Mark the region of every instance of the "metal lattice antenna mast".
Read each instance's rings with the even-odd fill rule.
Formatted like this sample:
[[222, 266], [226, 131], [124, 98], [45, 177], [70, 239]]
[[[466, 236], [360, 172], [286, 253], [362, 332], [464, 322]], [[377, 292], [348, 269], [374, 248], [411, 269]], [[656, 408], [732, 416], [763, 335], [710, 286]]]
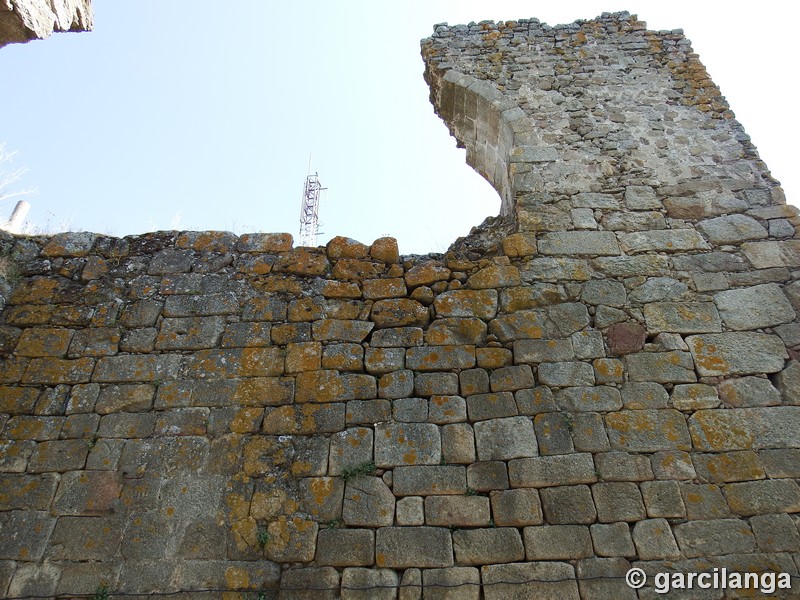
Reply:
[[321, 191], [327, 188], [322, 188], [317, 172], [311, 174], [311, 156], [309, 160], [308, 174], [305, 181], [301, 206], [300, 229], [300, 245], [314, 247], [317, 245], [317, 237], [319, 234], [319, 219], [318, 221], [320, 195]]

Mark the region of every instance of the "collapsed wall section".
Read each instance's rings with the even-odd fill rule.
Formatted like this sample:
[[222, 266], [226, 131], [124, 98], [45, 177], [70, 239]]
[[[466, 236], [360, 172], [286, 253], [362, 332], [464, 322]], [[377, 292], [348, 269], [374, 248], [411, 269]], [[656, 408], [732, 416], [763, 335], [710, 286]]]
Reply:
[[[423, 45], [434, 101], [454, 108], [437, 108], [502, 195], [514, 232], [479, 231], [443, 255], [400, 257], [395, 240], [385, 237], [368, 246], [340, 237], [323, 248], [294, 248], [289, 234], [162, 232], [119, 239], [78, 232], [46, 237], [0, 237], [3, 307], [0, 326], [0, 594], [12, 597], [109, 593], [217, 598], [223, 591], [282, 598], [636, 598], [623, 577], [634, 566], [651, 577], [640, 597], [654, 597], [656, 572], [785, 572], [797, 591], [800, 497], [800, 246], [797, 210], [786, 204], [718, 94], [708, 101], [674, 83], [682, 63], [661, 57], [658, 39], [671, 40], [694, 65], [688, 43], [677, 33], [653, 33], [624, 13], [555, 29], [533, 21], [439, 28]], [[548, 90], [587, 70], [578, 64], [548, 68], [547, 60], [594, 56], [607, 70], [561, 101]], [[622, 84], [631, 69], [631, 108], [607, 95], [615, 68]], [[516, 76], [541, 63], [543, 73], [515, 89]], [[577, 107], [561, 118], [538, 116], [537, 110], [559, 111], [566, 101]], [[606, 134], [604, 139], [570, 128], [583, 120]], [[481, 84], [484, 41], [496, 45]], [[687, 88], [711, 90], [713, 84], [694, 74]], [[654, 70], [652, 90], [641, 92], [645, 71]], [[662, 123], [644, 109], [649, 94]], [[624, 114], [606, 119], [603, 102]], [[658, 94], [665, 81], [683, 93]]]

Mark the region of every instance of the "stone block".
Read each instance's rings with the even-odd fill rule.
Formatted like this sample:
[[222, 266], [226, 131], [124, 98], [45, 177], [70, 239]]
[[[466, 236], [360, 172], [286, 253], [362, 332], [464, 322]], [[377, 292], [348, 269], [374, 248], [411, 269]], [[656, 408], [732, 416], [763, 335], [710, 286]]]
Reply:
[[600, 479], [607, 481], [641, 481], [652, 480], [654, 476], [650, 461], [647, 456], [639, 454], [632, 454], [625, 452], [602, 452], [594, 456], [596, 466]]
[[419, 286], [430, 285], [438, 281], [446, 281], [450, 279], [451, 271], [433, 261], [427, 261], [414, 266], [405, 273], [406, 284], [411, 288], [415, 288]]
[[519, 286], [521, 282], [519, 270], [514, 266], [493, 264], [479, 270], [468, 278], [467, 285], [470, 289], [479, 290]]
[[713, 408], [719, 405], [720, 401], [715, 387], [707, 384], [683, 384], [674, 386], [671, 398], [671, 404], [673, 408], [683, 411]]
[[377, 328], [418, 327], [425, 327], [429, 321], [429, 312], [427, 308], [415, 300], [404, 298], [393, 298], [375, 301], [372, 308], [371, 318]]
[[410, 348], [406, 351], [406, 367], [416, 371], [446, 371], [452, 369], [467, 369], [475, 367], [475, 348], [471, 346], [439, 346], [427, 348], [423, 347], [418, 348], [414, 347]]
[[492, 511], [495, 525], [501, 526], [521, 527], [531, 525], [539, 525], [543, 523], [542, 510], [538, 492], [534, 489], [522, 488], [510, 490], [493, 491], [490, 495]]
[[322, 350], [322, 346], [321, 342], [301, 342], [297, 343], [290, 343], [286, 345], [285, 368], [286, 374], [291, 374], [309, 371], [316, 371], [321, 370], [322, 366], [321, 362]]
[[654, 302], [645, 305], [643, 309], [649, 333], [671, 332], [685, 334], [722, 332], [720, 317], [714, 304], [710, 302]]
[[439, 395], [434, 395], [431, 398], [428, 408], [428, 421], [437, 424], [443, 424], [463, 422], [467, 420], [467, 405], [465, 399], [459, 396]]
[[49, 508], [58, 484], [58, 476], [54, 474], [35, 475], [19, 474], [1, 474], [0, 479], [0, 511], [25, 510], [40, 510], [45, 511]]
[[389, 569], [372, 569], [356, 567], [344, 568], [342, 579], [341, 600], [395, 600], [399, 581], [397, 573]]
[[603, 421], [602, 415], [598, 413], [576, 413], [573, 417], [572, 433], [575, 450], [579, 452], [604, 452], [610, 450], [610, 445]]
[[698, 223], [697, 227], [713, 245], [737, 244], [747, 240], [762, 239], [768, 237], [768, 233], [760, 223], [751, 217], [739, 213], [705, 220]]
[[590, 526], [590, 530], [594, 549], [598, 556], [607, 557], [631, 557], [635, 556], [637, 552], [632, 539], [629, 524], [622, 522], [618, 523], [606, 524], [594, 524]]
[[378, 393], [379, 397], [393, 399], [407, 397], [412, 395], [414, 390], [414, 372], [410, 370], [405, 369], [391, 372], [380, 377], [378, 384]]
[[456, 563], [460, 565], [484, 565], [510, 562], [524, 560], [524, 546], [519, 532], [516, 528], [506, 527], [484, 529], [458, 530], [453, 532], [453, 548], [455, 552]]
[[453, 545], [449, 530], [445, 528], [431, 527], [384, 527], [377, 530], [376, 535], [376, 565], [381, 568], [405, 569], [410, 567], [425, 568], [450, 567], [454, 565], [453, 554]]
[[507, 489], [509, 485], [506, 463], [501, 461], [488, 461], [486, 462], [479, 462], [470, 464], [467, 468], [467, 482], [468, 490], [480, 492], [484, 492], [492, 490]]
[[458, 376], [459, 378], [461, 395], [466, 396], [482, 393], [488, 393], [490, 390], [489, 376], [487, 371], [483, 368], [478, 368], [474, 369], [469, 369], [461, 371]]
[[627, 382], [621, 387], [620, 391], [623, 404], [626, 409], [653, 409], [666, 408], [669, 400], [669, 394], [663, 386], [657, 383], [651, 382]]
[[530, 561], [551, 560], [572, 560], [591, 557], [594, 553], [589, 528], [583, 525], [542, 525], [544, 526], [525, 527], [523, 532], [526, 551], [526, 559]]
[[731, 514], [728, 506], [718, 486], [709, 484], [694, 484], [681, 482], [681, 492], [688, 518], [693, 520], [700, 519], [713, 519], [727, 517]]
[[428, 421], [428, 401], [423, 398], [401, 398], [393, 401], [393, 419], [398, 422], [418, 422], [422, 423]]
[[[300, 480], [299, 488], [299, 501], [304, 512], [316, 518], [321, 522], [331, 522], [341, 518], [343, 507], [344, 490], [345, 486], [342, 478], [336, 477], [307, 477]], [[262, 499], [256, 492], [251, 505], [251, 516], [266, 517], [265, 510], [258, 508]], [[262, 498], [268, 505], [272, 504], [270, 496]], [[270, 509], [270, 513], [276, 512]]]
[[800, 512], [800, 488], [794, 480], [788, 479], [772, 479], [760, 481], [752, 481], [729, 484], [723, 487], [723, 493], [732, 512], [737, 515], [746, 516], [773, 513], [793, 513]]
[[84, 468], [89, 449], [88, 445], [85, 440], [76, 439], [58, 440], [44, 441], [37, 444], [30, 458], [27, 469], [30, 473], [76, 471]]
[[328, 369], [337, 370], [341, 372], [362, 372], [364, 369], [364, 349], [360, 344], [352, 343], [338, 343], [325, 346], [322, 352], [321, 365], [323, 369]]
[[488, 565], [482, 569], [482, 578], [484, 586], [484, 597], [488, 600], [521, 600], [527, 598], [534, 598], [544, 600], [579, 600], [579, 593], [573, 566], [563, 562], [528, 562], [494, 565]]
[[597, 481], [597, 476], [591, 454], [587, 453], [574, 454], [517, 459], [509, 461], [509, 480], [513, 488], [543, 487], [584, 483], [593, 483]]
[[268, 435], [310, 435], [322, 433], [332, 433], [342, 431], [345, 427], [345, 403], [328, 403], [321, 404], [286, 405], [266, 411], [262, 425], [262, 432]]
[[590, 524], [595, 521], [597, 514], [589, 486], [584, 485], [565, 486], [542, 488], [540, 494], [546, 523], [551, 525], [566, 524]]
[[777, 449], [773, 450], [763, 450], [757, 453], [760, 462], [764, 467], [766, 474], [772, 478], [796, 478], [800, 477], [800, 450], [796, 449]]
[[756, 453], [751, 450], [707, 454], [697, 453], [693, 454], [693, 461], [700, 481], [715, 483], [723, 483], [741, 481], [748, 481], [756, 479], [764, 479], [766, 475]]
[[15, 352], [18, 356], [37, 357], [43, 357], [47, 356], [58, 357], [64, 357], [69, 347], [74, 331], [70, 329], [58, 328], [27, 328], [22, 331], [16, 346]]
[[541, 386], [533, 389], [520, 390], [514, 393], [514, 397], [517, 405], [517, 409], [520, 414], [527, 415], [534, 415], [546, 412], [558, 411], [552, 391], [547, 387]]
[[480, 573], [478, 569], [473, 567], [452, 567], [441, 569], [426, 569], [423, 573], [423, 592], [426, 598], [434, 600], [480, 600]]
[[641, 520], [633, 527], [633, 540], [640, 560], [667, 560], [681, 558], [681, 554], [668, 521], [662, 518]]
[[35, 405], [40, 394], [40, 388], [24, 387], [0, 386], [0, 412], [12, 415], [21, 414], [25, 414], [29, 415], [33, 413]]
[[630, 185], [625, 188], [625, 204], [629, 210], [659, 210], [664, 207], [657, 197], [654, 189], [648, 186]]
[[728, 330], [752, 330], [767, 327], [771, 327], [792, 321], [796, 316], [795, 311], [779, 285], [775, 283], [766, 283], [745, 288], [722, 291], [714, 295], [714, 301]]
[[374, 348], [370, 347], [365, 349], [364, 364], [366, 371], [373, 375], [383, 375], [395, 371], [403, 369], [405, 361], [405, 351], [401, 348]]
[[367, 529], [320, 529], [317, 540], [315, 560], [318, 565], [341, 567], [368, 566], [374, 564], [374, 531]]
[[316, 567], [314, 568], [307, 568], [289, 569], [281, 575], [279, 599], [284, 600], [334, 600], [340, 596], [340, 575], [334, 567]]
[[546, 233], [538, 237], [538, 250], [541, 255], [581, 255], [604, 256], [616, 256], [621, 254], [617, 239], [613, 232], [595, 231], [560, 231]]
[[769, 514], [755, 516], [750, 519], [750, 524], [760, 551], [773, 553], [780, 552], [797, 552], [800, 547], [800, 534], [791, 517], [787, 514]]
[[592, 361], [592, 365], [595, 373], [595, 380], [597, 384], [616, 383], [622, 383], [624, 379], [624, 364], [620, 359], [604, 358], [598, 358]]
[[398, 467], [394, 469], [393, 486], [393, 491], [396, 496], [417, 496], [462, 494], [466, 493], [466, 470], [464, 466], [442, 465], [426, 466]]
[[611, 279], [606, 280], [592, 280], [583, 284], [581, 295], [582, 301], [591, 305], [605, 305], [617, 307], [621, 307], [625, 305], [627, 296], [625, 288], [623, 284]]
[[466, 423], [457, 423], [455, 424], [447, 424], [441, 428], [442, 448], [442, 458], [446, 463], [463, 464], [473, 463], [476, 459], [475, 438], [472, 426]]
[[[674, 529], [675, 536], [682, 552], [687, 557], [705, 557], [738, 553], [748, 553], [756, 551], [756, 542], [750, 527], [746, 521], [735, 519], [717, 519], [704, 521], [694, 521], [676, 525]], [[636, 541], [636, 530], [634, 530], [634, 538]]]
[[331, 342], [335, 341], [361, 344], [376, 325], [367, 321], [336, 319], [323, 319], [312, 322], [312, 336], [315, 341], [326, 342]]
[[53, 550], [51, 558], [57, 561], [102, 561], [114, 556], [120, 544], [124, 524], [118, 516], [111, 517], [61, 517], [57, 522], [49, 542]]
[[487, 324], [478, 318], [443, 318], [434, 320], [425, 332], [425, 341], [428, 346], [468, 345], [484, 345], [487, 337]]
[[716, 452], [735, 450], [754, 450], [768, 448], [800, 448], [800, 407], [788, 406], [718, 410], [701, 410], [694, 413], [688, 421], [693, 443], [696, 450]]
[[528, 339], [515, 341], [513, 346], [514, 360], [517, 364], [523, 363], [536, 364], [545, 362], [549, 363], [570, 361], [576, 356], [570, 339], [557, 339], [543, 340]]
[[566, 413], [558, 413], [548, 413], [536, 415], [534, 419], [534, 426], [540, 454], [549, 455], [568, 454], [574, 452], [574, 448], [570, 428], [574, 426], [574, 418]]
[[457, 527], [488, 527], [490, 520], [490, 509], [489, 498], [482, 496], [439, 495], [441, 496], [429, 496], [425, 498], [424, 504], [426, 524], [432, 526]]
[[95, 366], [94, 360], [88, 357], [71, 360], [48, 357], [42, 358], [33, 358], [21, 378], [22, 384], [36, 384], [51, 385], [88, 383]]
[[713, 376], [737, 374], [744, 375], [762, 373], [774, 373], [783, 369], [784, 359], [788, 357], [784, 344], [777, 336], [751, 332], [731, 332], [727, 333], [690, 336], [686, 340], [694, 357], [698, 372], [701, 376]]
[[97, 413], [103, 415], [118, 412], [143, 412], [152, 409], [156, 389], [154, 385], [146, 384], [132, 385], [110, 385], [100, 390], [95, 407]]
[[459, 387], [458, 380], [458, 375], [454, 373], [420, 373], [415, 376], [414, 381], [414, 391], [417, 396], [430, 397], [436, 395], [454, 395], [458, 394]]
[[419, 496], [408, 496], [396, 500], [396, 524], [400, 526], [419, 526], [425, 524], [424, 503], [424, 499]]
[[[692, 355], [686, 352], [671, 351], [669, 352], [641, 352], [625, 355], [625, 361], [630, 381], [639, 382], [676, 383], [692, 383], [697, 381]], [[710, 336], [694, 336], [697, 337], [711, 337]], [[729, 334], [717, 334], [721, 335], [731, 335]]]
[[514, 396], [511, 392], [500, 392], [498, 393], [476, 394], [467, 397], [466, 402], [468, 414], [471, 421], [479, 421], [496, 418], [516, 416], [518, 413], [517, 405]]
[[594, 385], [595, 381], [594, 371], [591, 365], [583, 362], [558, 362], [554, 363], [541, 363], [538, 367], [538, 378], [540, 383], [545, 385], [558, 387], [581, 386], [589, 386]]
[[434, 308], [438, 317], [473, 317], [485, 320], [490, 320], [496, 316], [498, 304], [498, 295], [496, 290], [474, 289], [462, 289], [445, 292], [437, 296], [434, 302]]
[[605, 420], [610, 441], [613, 448], [631, 452], [655, 452], [671, 450], [689, 450], [693, 447], [684, 416], [679, 412], [673, 409], [663, 409], [661, 410], [640, 410], [632, 411], [624, 410], [606, 415]]
[[178, 355], [163, 354], [161, 355], [125, 355], [99, 358], [93, 377], [93, 381], [103, 383], [149, 382], [160, 381], [168, 381], [177, 379], [182, 361], [182, 357]]
[[556, 393], [555, 398], [558, 409], [573, 412], [598, 411], [617, 411], [623, 406], [619, 390], [609, 386], [597, 386], [585, 387], [581, 386], [562, 389]]
[[333, 476], [341, 475], [344, 469], [356, 467], [373, 460], [373, 449], [374, 437], [372, 429], [364, 427], [354, 427], [332, 435], [330, 442], [330, 453], [328, 463], [329, 474]]
[[644, 519], [646, 515], [645, 507], [638, 486], [631, 482], [603, 482], [592, 485], [592, 492], [597, 510], [598, 521], [605, 523], [622, 522], [620, 521], [634, 522]]
[[32, 598], [53, 597], [61, 574], [61, 568], [55, 564], [47, 562], [42, 565], [38, 565], [30, 563], [20, 563], [11, 581], [8, 591], [11, 598]]
[[507, 460], [516, 458], [536, 456], [538, 452], [533, 425], [530, 419], [526, 417], [509, 417], [482, 421], [474, 424], [477, 452], [479, 460]]
[[[635, 254], [652, 251], [659, 252], [677, 252], [703, 250], [707, 250], [711, 248], [699, 233], [693, 229], [668, 229], [664, 230], [653, 230], [619, 234], [620, 246], [629, 254]], [[626, 273], [626, 275], [658, 275], [663, 274], [652, 269], [642, 273], [640, 268], [638, 273]], [[607, 275], [618, 276], [618, 273], [607, 273]]]
[[439, 464], [441, 457], [441, 439], [438, 427], [434, 424], [422, 423], [384, 423], [378, 425], [375, 430], [375, 461], [377, 466], [383, 468], [404, 465], [434, 465]]
[[503, 252], [506, 256], [516, 258], [534, 255], [537, 253], [536, 240], [535, 233], [518, 232], [505, 237], [502, 242]]

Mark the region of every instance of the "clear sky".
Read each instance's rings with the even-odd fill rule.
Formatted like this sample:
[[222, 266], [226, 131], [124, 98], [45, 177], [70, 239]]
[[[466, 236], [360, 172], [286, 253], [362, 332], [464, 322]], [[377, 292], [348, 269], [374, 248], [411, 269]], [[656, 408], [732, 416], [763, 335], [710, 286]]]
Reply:
[[[367, 243], [383, 235], [398, 237], [402, 254], [444, 251], [450, 243], [499, 209], [499, 199], [493, 189], [465, 163], [465, 156], [433, 111], [422, 75], [419, 40], [431, 34], [434, 24], [535, 17], [552, 25], [593, 18], [603, 11], [629, 10], [654, 29], [683, 29], [776, 178], [782, 182], [790, 203], [800, 204], [800, 178], [796, 164], [799, 130], [796, 97], [798, 47], [796, 43], [797, 3], [763, 0], [759, 3], [631, 0], [539, 2], [503, 0], [409, 0], [391, 3], [362, 0], [296, 0], [292, 2], [183, 0], [94, 0], [95, 28], [91, 33], [53, 35], [47, 40], [0, 49], [0, 115], [0, 141], [17, 152], [14, 165], [29, 168], [21, 184], [38, 188], [28, 220], [39, 229], [87, 230], [119, 236], [162, 229], [290, 232], [298, 238], [301, 192], [309, 161], [328, 190], [322, 198], [320, 244], [339, 234]], [[14, 206], [11, 200], [0, 212], [6, 218]]]

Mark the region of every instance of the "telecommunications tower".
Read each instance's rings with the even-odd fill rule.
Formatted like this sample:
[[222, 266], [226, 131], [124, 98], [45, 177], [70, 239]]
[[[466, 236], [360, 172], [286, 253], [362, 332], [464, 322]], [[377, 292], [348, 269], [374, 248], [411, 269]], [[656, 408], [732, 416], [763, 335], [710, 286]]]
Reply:
[[310, 158], [308, 174], [305, 181], [301, 206], [300, 229], [300, 245], [314, 247], [317, 245], [317, 237], [319, 234], [319, 222], [318, 218], [319, 210], [320, 192], [327, 188], [322, 188], [317, 172], [312, 174], [310, 170], [311, 164]]

